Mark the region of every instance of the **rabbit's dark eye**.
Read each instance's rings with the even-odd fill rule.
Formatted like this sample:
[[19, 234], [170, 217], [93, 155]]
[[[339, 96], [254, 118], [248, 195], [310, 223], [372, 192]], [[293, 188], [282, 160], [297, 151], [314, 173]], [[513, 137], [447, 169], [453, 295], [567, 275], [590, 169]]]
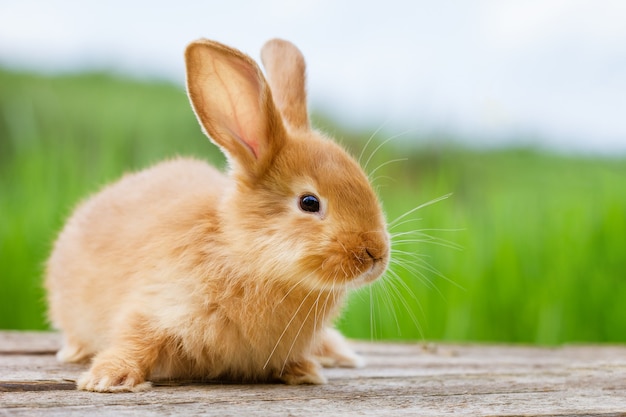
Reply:
[[310, 194], [306, 194], [300, 197], [299, 205], [302, 210], [306, 212], [316, 213], [320, 211], [320, 204], [319, 199], [315, 196]]

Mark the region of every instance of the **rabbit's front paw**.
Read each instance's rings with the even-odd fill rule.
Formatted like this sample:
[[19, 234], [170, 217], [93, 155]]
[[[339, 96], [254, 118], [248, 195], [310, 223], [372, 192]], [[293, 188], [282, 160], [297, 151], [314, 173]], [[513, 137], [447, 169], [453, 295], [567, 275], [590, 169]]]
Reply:
[[355, 353], [350, 347], [345, 339], [336, 329], [330, 328], [326, 328], [323, 334], [321, 343], [314, 352], [316, 358], [322, 366], [327, 367], [360, 368], [364, 366], [365, 362], [363, 358]]
[[322, 385], [327, 383], [326, 378], [321, 373], [321, 368], [318, 363], [307, 359], [305, 359], [300, 361], [288, 363], [278, 379], [289, 385], [300, 385], [304, 384], [317, 385]]
[[98, 362], [96, 361], [89, 371], [83, 373], [77, 382], [77, 389], [96, 392], [136, 392], [145, 390], [151, 387], [150, 382], [146, 382], [144, 377], [140, 371], [136, 369], [120, 366], [112, 362]]

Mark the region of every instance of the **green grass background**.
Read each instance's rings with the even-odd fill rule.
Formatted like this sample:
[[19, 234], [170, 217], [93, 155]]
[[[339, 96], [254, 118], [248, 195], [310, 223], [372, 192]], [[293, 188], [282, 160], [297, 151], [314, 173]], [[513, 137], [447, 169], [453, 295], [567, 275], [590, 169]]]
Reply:
[[[397, 263], [385, 279], [352, 295], [338, 325], [348, 335], [357, 338], [521, 342], [552, 344], [567, 342], [626, 342], [626, 159], [558, 155], [531, 149], [470, 150], [442, 140], [406, 136], [383, 145], [369, 162], [368, 171], [401, 157], [407, 160], [385, 164], [375, 172], [376, 184], [390, 221], [415, 207], [452, 192], [451, 197], [425, 207], [405, 218], [391, 231], [400, 234], [395, 245]], [[77, 201], [128, 170], [138, 169], [175, 154], [200, 156], [222, 167], [224, 158], [201, 133], [182, 88], [164, 83], [131, 81], [100, 74], [48, 77], [0, 71], [0, 329], [46, 329], [41, 272], [53, 239]], [[327, 119], [317, 116], [314, 123], [334, 135], [358, 157], [371, 133], [344, 131]], [[396, 133], [389, 128], [364, 150], [365, 161], [379, 143]]]

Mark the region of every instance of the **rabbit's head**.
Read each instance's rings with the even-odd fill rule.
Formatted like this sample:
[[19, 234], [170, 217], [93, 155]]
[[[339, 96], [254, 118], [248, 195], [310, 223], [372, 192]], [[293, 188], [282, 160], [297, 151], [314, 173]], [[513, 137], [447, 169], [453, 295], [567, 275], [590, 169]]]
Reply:
[[320, 289], [360, 285], [375, 280], [385, 271], [389, 260], [389, 240], [384, 217], [378, 199], [361, 167], [344, 149], [311, 127], [307, 110], [305, 84], [305, 64], [301, 52], [291, 43], [276, 39], [264, 44], [262, 58], [268, 77], [269, 83], [255, 62], [243, 53], [212, 41], [200, 40], [189, 45], [186, 52], [188, 93], [197, 116], [206, 133], [227, 157], [232, 181], [219, 210], [225, 240], [231, 255], [239, 257], [242, 268], [251, 274]]

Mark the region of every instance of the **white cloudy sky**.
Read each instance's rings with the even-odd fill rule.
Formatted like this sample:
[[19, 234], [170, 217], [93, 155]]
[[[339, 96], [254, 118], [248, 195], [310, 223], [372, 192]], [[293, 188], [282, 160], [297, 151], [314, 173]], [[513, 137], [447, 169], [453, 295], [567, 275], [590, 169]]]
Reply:
[[256, 58], [265, 39], [278, 36], [291, 40], [303, 50], [309, 64], [309, 90], [312, 103], [329, 111], [340, 121], [373, 129], [385, 122], [391, 131], [410, 129], [422, 133], [441, 131], [457, 134], [477, 143], [496, 143], [512, 137], [524, 137], [565, 150], [626, 151], [626, 0], [484, 0], [480, 1], [364, 0], [277, 0], [263, 1], [221, 0], [164, 2], [157, 0], [0, 0], [0, 65], [46, 71], [73, 71], [84, 68], [105, 68], [128, 74], [166, 78], [182, 84], [184, 78], [182, 52], [189, 40], [204, 36], [235, 46]]

